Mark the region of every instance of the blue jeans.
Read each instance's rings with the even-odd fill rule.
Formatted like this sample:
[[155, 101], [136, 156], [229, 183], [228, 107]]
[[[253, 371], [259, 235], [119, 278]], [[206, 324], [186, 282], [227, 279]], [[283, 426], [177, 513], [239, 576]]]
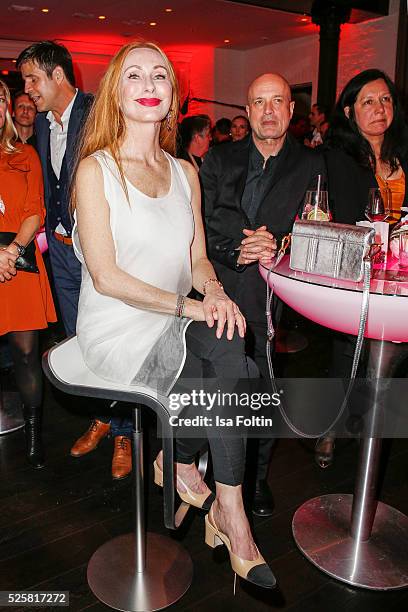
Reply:
[[68, 336], [76, 333], [76, 323], [81, 282], [81, 265], [79, 261], [76, 257], [72, 246], [64, 244], [56, 239], [53, 233], [47, 235], [51, 265], [55, 289], [59, 304], [65, 330]]
[[[97, 419], [105, 423], [110, 423], [111, 426], [110, 433], [112, 437], [121, 436], [125, 436], [131, 439], [132, 429], [133, 427], [131, 418], [126, 416], [108, 416], [105, 415], [101, 416], [96, 416]], [[115, 406], [119, 406], [118, 404]]]

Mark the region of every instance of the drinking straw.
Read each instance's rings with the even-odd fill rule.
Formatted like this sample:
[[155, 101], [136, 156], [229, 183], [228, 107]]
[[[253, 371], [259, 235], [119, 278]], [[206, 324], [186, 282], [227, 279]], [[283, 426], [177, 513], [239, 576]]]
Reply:
[[317, 193], [316, 197], [317, 205], [318, 206], [320, 201], [320, 197], [321, 181], [321, 176], [319, 173], [318, 177], [317, 186]]

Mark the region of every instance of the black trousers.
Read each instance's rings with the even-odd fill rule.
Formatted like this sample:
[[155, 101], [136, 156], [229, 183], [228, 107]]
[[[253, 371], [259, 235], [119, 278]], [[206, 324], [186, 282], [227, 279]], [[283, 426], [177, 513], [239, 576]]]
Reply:
[[[262, 378], [269, 382], [270, 379], [266, 354], [266, 333], [267, 331], [266, 324], [260, 323], [249, 322], [247, 324], [246, 347], [246, 352], [255, 362], [260, 372]], [[256, 473], [256, 480], [266, 480], [271, 453], [275, 441], [275, 437], [268, 437], [251, 440], [248, 450], [248, 473]]]
[[[187, 357], [181, 376], [171, 393], [185, 393], [191, 391], [192, 380], [202, 380], [202, 385], [206, 391], [215, 391], [220, 387], [227, 392], [238, 386], [240, 381], [247, 381], [258, 376], [257, 369], [253, 363], [248, 361], [245, 355], [244, 341], [235, 333], [231, 341], [227, 340], [225, 331], [221, 339], [216, 339], [215, 328], [209, 328], [205, 322], [192, 322], [186, 330]], [[233, 438], [223, 427], [211, 427], [211, 433], [208, 437], [212, 458], [215, 481], [232, 486], [242, 485], [245, 468], [246, 438], [244, 433], [237, 430]], [[176, 462], [191, 464], [206, 441], [204, 438], [183, 438], [178, 436], [176, 440]], [[192, 415], [192, 406], [188, 406], [182, 416]], [[216, 409], [218, 414], [222, 414], [222, 406], [217, 405]]]

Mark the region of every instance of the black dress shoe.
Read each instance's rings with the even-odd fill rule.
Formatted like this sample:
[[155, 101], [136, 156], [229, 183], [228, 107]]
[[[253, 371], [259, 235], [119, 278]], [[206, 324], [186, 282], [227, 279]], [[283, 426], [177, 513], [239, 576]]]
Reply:
[[273, 514], [274, 506], [274, 502], [271, 491], [266, 480], [265, 479], [256, 481], [255, 492], [253, 501], [252, 506], [252, 513], [257, 516], [264, 517], [270, 516]]

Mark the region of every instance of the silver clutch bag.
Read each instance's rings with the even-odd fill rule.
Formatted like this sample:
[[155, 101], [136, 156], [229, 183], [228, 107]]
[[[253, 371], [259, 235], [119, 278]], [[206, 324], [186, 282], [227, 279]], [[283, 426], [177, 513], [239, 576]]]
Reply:
[[[326, 436], [333, 430], [345, 411], [354, 382], [360, 358], [367, 320], [369, 303], [371, 271], [371, 260], [375, 250], [374, 244], [375, 232], [374, 228], [356, 226], [326, 222], [299, 220], [293, 226], [291, 240], [290, 269], [338, 279], [357, 281], [364, 279], [358, 333], [355, 348], [349, 384], [343, 401], [338, 414], [331, 423], [323, 432], [307, 433], [296, 427], [287, 414], [281, 401], [279, 409], [283, 419], [292, 431], [297, 435], [308, 438], [320, 438]], [[271, 347], [271, 343], [275, 334], [271, 314], [271, 305], [273, 293], [273, 283], [269, 284], [270, 275], [278, 264], [284, 253], [284, 246], [282, 246], [278, 256], [268, 271], [267, 282], [266, 314], [267, 320], [267, 341], [266, 348], [267, 360], [273, 391], [278, 392], [273, 370]]]
[[362, 227], [336, 223], [302, 220], [297, 220], [293, 226], [291, 243], [290, 266], [292, 270], [305, 272], [344, 280], [361, 281], [364, 275], [364, 258], [368, 256], [375, 237], [375, 228]]

